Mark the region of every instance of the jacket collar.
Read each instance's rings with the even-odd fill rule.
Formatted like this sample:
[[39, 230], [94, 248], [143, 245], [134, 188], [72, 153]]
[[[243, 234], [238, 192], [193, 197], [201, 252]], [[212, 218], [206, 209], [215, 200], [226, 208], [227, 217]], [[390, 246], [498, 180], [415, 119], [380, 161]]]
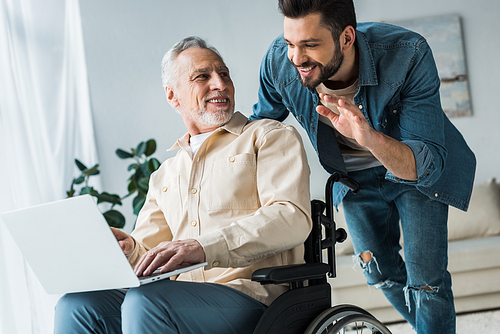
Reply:
[[378, 80], [377, 76], [375, 63], [372, 55], [370, 46], [365, 34], [356, 29], [356, 38], [359, 56], [359, 78], [358, 85], [378, 85]]

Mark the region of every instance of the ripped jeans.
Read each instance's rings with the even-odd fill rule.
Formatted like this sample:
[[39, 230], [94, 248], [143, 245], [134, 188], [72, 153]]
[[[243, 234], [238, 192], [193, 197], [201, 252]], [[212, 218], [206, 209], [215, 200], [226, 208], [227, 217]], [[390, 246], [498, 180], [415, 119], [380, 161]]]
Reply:
[[[381, 166], [348, 174], [360, 182], [362, 190], [356, 195], [349, 192], [344, 199], [343, 204], [348, 230], [353, 242], [355, 254], [354, 258], [362, 267], [368, 284], [382, 290], [389, 301], [397, 309], [419, 334], [437, 334], [456, 333], [456, 320], [450, 274], [447, 270], [448, 261], [447, 252], [447, 228], [448, 206], [430, 199], [412, 186], [385, 180], [386, 169]], [[404, 260], [400, 253], [400, 219], [404, 240]], [[362, 259], [360, 253], [370, 254], [367, 264]]]

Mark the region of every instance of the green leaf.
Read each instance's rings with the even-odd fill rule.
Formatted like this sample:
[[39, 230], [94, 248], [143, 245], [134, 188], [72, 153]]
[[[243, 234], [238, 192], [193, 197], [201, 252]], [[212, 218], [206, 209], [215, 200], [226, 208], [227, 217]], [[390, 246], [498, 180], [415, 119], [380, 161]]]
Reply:
[[133, 158], [133, 156], [132, 154], [121, 149], [117, 149], [116, 152], [117, 156], [122, 159]]
[[161, 163], [155, 158], [151, 158], [148, 162], [148, 164], [147, 164], [149, 172], [152, 173], [158, 169], [160, 167]]
[[140, 142], [137, 147], [136, 150], [136, 154], [137, 156], [141, 156], [145, 154], [146, 150], [146, 143], [144, 142]]
[[140, 167], [140, 165], [136, 163], [129, 165], [127, 169], [127, 171], [136, 170]]
[[125, 224], [125, 217], [119, 212], [115, 210], [110, 210], [106, 212], [103, 215], [107, 222], [109, 226], [119, 228], [123, 228]]
[[137, 187], [133, 179], [131, 179], [129, 184], [128, 186], [128, 190], [129, 194], [134, 193], [136, 190], [137, 192]]
[[146, 142], [146, 148], [145, 152], [146, 156], [149, 156], [153, 154], [156, 150], [156, 141], [153, 139], [151, 139]]
[[99, 164], [97, 164], [92, 167], [92, 168], [82, 171], [82, 173], [89, 177], [93, 175], [96, 175], [100, 173], [98, 167], [99, 169]]
[[115, 194], [110, 194], [106, 192], [104, 192], [102, 193], [97, 195], [98, 200], [98, 204], [104, 202], [112, 203], [114, 205], [123, 205], [119, 196]]
[[80, 171], [83, 171], [87, 169], [87, 167], [81, 162], [77, 159], [75, 159], [75, 162]]
[[85, 175], [80, 175], [78, 178], [74, 179], [73, 183], [76, 184], [80, 184], [84, 182], [85, 180]]
[[89, 194], [95, 197], [97, 197], [98, 193], [94, 188], [90, 186], [86, 186], [81, 189], [80, 192], [81, 195], [85, 194]]
[[139, 167], [132, 176], [135, 180], [136, 184], [138, 181], [138, 179], [149, 176], [149, 170], [148, 170], [146, 165], [144, 164], [140, 164]]
[[140, 193], [134, 198], [133, 203], [133, 211], [134, 215], [138, 215], [144, 204], [146, 199], [146, 196]]
[[143, 194], [146, 195], [148, 191], [149, 187], [149, 177], [143, 177], [141, 178], [135, 180], [135, 181], [138, 191]]

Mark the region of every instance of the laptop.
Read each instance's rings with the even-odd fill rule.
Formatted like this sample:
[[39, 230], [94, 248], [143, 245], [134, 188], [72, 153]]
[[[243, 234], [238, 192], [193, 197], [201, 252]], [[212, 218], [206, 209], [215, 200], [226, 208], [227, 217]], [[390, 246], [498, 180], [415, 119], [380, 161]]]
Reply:
[[47, 293], [53, 294], [136, 287], [171, 277], [178, 274], [206, 266], [206, 262], [181, 268], [167, 273], [142, 277], [137, 277], [103, 216], [97, 207], [94, 198], [88, 194], [0, 214], [1, 218], [36, 276]]

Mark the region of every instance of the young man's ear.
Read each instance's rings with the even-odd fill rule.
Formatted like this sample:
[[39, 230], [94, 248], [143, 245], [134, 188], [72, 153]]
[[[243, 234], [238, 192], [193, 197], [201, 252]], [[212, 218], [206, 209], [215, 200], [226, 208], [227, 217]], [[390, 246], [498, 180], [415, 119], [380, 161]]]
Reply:
[[166, 86], [165, 89], [166, 97], [168, 102], [172, 107], [177, 109], [177, 108], [179, 105], [179, 103], [176, 95], [173, 89], [174, 88], [170, 86]]
[[348, 25], [344, 30], [341, 35], [340, 38], [340, 42], [341, 48], [343, 51], [347, 51], [354, 45], [356, 32], [355, 33], [355, 29], [352, 26]]

